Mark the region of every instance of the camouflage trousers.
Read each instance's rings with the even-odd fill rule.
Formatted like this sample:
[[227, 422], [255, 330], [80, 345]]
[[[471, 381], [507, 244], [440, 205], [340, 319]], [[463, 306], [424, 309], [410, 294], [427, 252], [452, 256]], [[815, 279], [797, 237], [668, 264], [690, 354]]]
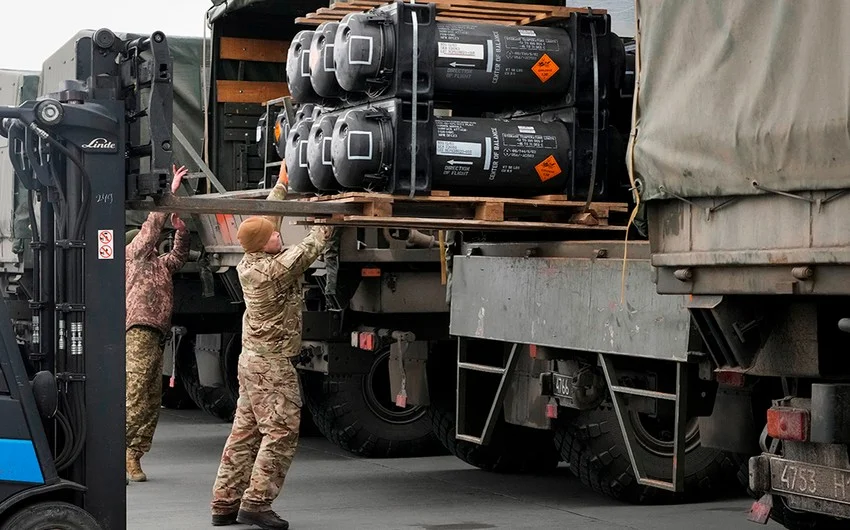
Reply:
[[249, 511], [267, 511], [279, 494], [296, 451], [300, 428], [301, 399], [298, 375], [289, 358], [280, 354], [260, 354], [243, 350], [239, 358], [238, 369], [240, 392], [233, 426], [224, 448], [216, 480], [213, 489], [212, 514], [229, 514], [240, 508]]
[[144, 326], [135, 326], [126, 332], [126, 450], [139, 458], [150, 450], [154, 433], [158, 420], [161, 403], [162, 369], [163, 358], [162, 335], [158, 330]]

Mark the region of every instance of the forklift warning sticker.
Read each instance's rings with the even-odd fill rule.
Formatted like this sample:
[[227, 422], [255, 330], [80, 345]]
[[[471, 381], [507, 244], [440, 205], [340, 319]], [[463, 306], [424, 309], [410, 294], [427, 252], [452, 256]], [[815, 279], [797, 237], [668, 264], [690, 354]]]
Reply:
[[531, 69], [539, 79], [544, 83], [546, 82], [560, 70], [559, 66], [553, 61], [549, 55], [544, 53]]
[[98, 230], [98, 259], [114, 259], [114, 245], [113, 230]]
[[562, 170], [553, 155], [551, 155], [536, 165], [535, 169], [542, 183], [545, 182], [561, 174]]

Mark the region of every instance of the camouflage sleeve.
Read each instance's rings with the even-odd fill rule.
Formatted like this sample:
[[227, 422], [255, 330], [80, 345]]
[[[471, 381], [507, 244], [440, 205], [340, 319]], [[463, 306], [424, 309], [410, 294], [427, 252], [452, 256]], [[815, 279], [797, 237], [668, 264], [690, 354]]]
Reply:
[[[267, 197], [267, 200], [280, 201], [286, 199], [287, 192], [287, 188], [286, 184], [279, 180], [273, 188]], [[264, 216], [274, 224], [275, 230], [279, 231], [282, 220], [282, 217], [278, 216]]]
[[173, 273], [180, 269], [185, 263], [188, 257], [190, 244], [190, 236], [188, 230], [178, 230], [176, 234], [173, 247], [171, 251], [163, 257], [165, 263], [169, 270]]
[[145, 256], [155, 249], [159, 236], [169, 214], [164, 212], [151, 212], [146, 220], [143, 224], [139, 233], [126, 248], [126, 257], [129, 259], [136, 259]]
[[275, 266], [273, 272], [274, 276], [283, 275], [300, 276], [312, 265], [329, 244], [335, 231], [334, 227], [320, 226], [315, 226], [310, 233], [299, 243], [274, 258]]

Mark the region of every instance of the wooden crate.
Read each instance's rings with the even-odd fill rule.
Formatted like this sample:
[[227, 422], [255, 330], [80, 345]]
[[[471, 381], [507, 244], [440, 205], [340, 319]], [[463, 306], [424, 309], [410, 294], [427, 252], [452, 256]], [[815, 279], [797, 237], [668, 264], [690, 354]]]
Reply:
[[[574, 12], [588, 12], [587, 8], [582, 8], [515, 3], [504, 3], [480, 0], [431, 0], [417, 3], [432, 3], [436, 5], [437, 13], [436, 20], [442, 22], [475, 22], [505, 25], [523, 25], [532, 24], [543, 25], [566, 19]], [[325, 22], [338, 22], [348, 13], [368, 11], [388, 2], [378, 0], [333, 1], [330, 7], [320, 9], [296, 19], [296, 23], [316, 26]], [[605, 14], [607, 10], [593, 9], [593, 14]]]

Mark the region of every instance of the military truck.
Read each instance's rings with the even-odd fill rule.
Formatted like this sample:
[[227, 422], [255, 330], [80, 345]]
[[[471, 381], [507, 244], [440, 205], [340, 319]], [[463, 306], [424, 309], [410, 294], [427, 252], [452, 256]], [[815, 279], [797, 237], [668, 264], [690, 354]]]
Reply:
[[[551, 412], [601, 394], [603, 406], [573, 414], [558, 434], [575, 473], [597, 491], [641, 497], [654, 489], [687, 493], [739, 467], [738, 476], [756, 498], [748, 518], [761, 524], [772, 518], [788, 528], [847, 528], [848, 508], [847, 364], [840, 350], [850, 326], [846, 313], [847, 282], [846, 189], [848, 185], [847, 72], [825, 51], [837, 48], [850, 23], [850, 10], [835, 2], [803, 7], [790, 1], [754, 7], [750, 2], [733, 0], [709, 3], [638, 2], [637, 87], [628, 163], [635, 198], [634, 227], [650, 241], [576, 243], [563, 241], [466, 244], [452, 261], [451, 332], [470, 345], [480, 342], [535, 344], [533, 360], [523, 357], [527, 381], [517, 392], [539, 384], [538, 393], [555, 401], [541, 400], [536, 413]], [[505, 400], [505, 413], [515, 417], [526, 412]], [[615, 439], [624, 442], [623, 450], [610, 450]], [[485, 279], [498, 276], [511, 278], [498, 284]]]
[[700, 420], [705, 445], [755, 455], [741, 473], [757, 498], [749, 518], [762, 523], [770, 516], [789, 528], [845, 528], [850, 524], [847, 401], [850, 373], [844, 348], [847, 341], [848, 247], [847, 215], [850, 156], [848, 145], [848, 71], [828, 50], [841, 49], [850, 24], [850, 8], [839, 1], [802, 5], [784, 1], [765, 3], [756, 11], [750, 2], [729, 0], [709, 4], [689, 3], [682, 9], [666, 9], [667, 3], [639, 3], [638, 16], [641, 23], [641, 82], [637, 97], [633, 154], [635, 183], [646, 208], [658, 292], [673, 298], [687, 296], [685, 304], [707, 354], [691, 367], [718, 386], [712, 415]]

